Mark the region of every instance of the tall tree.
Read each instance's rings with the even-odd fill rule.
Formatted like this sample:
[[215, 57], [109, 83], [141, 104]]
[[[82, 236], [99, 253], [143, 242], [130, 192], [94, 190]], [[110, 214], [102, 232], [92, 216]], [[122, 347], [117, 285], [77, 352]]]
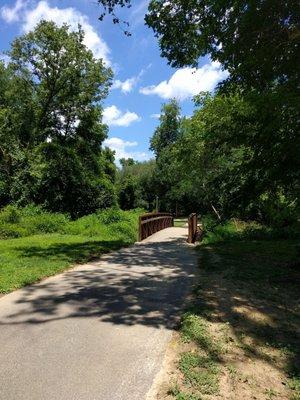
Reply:
[[180, 108], [177, 100], [173, 99], [168, 103], [164, 104], [161, 109], [160, 119], [159, 117], [160, 124], [156, 129], [150, 141], [150, 148], [155, 154], [158, 159], [161, 153], [161, 152], [169, 146], [176, 142], [179, 136], [180, 132]]
[[280, 216], [274, 212], [272, 217], [266, 207], [274, 210], [284, 207], [287, 215], [297, 208], [297, 198], [299, 194], [299, 172], [300, 168], [298, 154], [300, 150], [298, 136], [298, 126], [294, 125], [295, 109], [284, 109], [279, 102], [285, 100], [274, 96], [272, 99], [268, 93], [267, 99], [259, 93], [250, 92], [249, 97], [242, 96], [239, 92], [228, 95], [213, 95], [198, 96], [196, 100], [197, 108], [192, 117], [183, 123], [183, 133], [180, 140], [177, 144], [177, 159], [179, 163], [180, 180], [193, 183], [193, 191], [197, 193], [197, 197], [203, 200], [204, 209], [209, 210], [213, 206], [225, 217], [239, 216], [245, 218], [259, 218], [269, 223], [271, 218], [276, 218], [279, 222]]
[[10, 53], [10, 62], [6, 71], [1, 70], [1, 77], [9, 73], [8, 86], [4, 96], [9, 112], [4, 123], [0, 123], [1, 133], [14, 147], [18, 146], [19, 166], [15, 165], [9, 189], [9, 199], [22, 204], [32, 201], [43, 204], [51, 210], [68, 211], [74, 216], [91, 212], [98, 208], [111, 205], [114, 201], [114, 190], [108, 175], [114, 171], [106, 165], [112, 161], [110, 154], [102, 150], [101, 145], [107, 134], [107, 127], [101, 123], [101, 102], [107, 94], [112, 75], [111, 70], [105, 67], [102, 61], [94, 58], [92, 53], [83, 43], [84, 34], [80, 27], [77, 32], [70, 32], [68, 26], [57, 27], [55, 23], [43, 21], [32, 31], [16, 39], [13, 43]]
[[156, 192], [159, 197], [160, 207], [161, 210], [175, 211], [178, 198], [182, 197], [177, 189], [178, 187], [178, 181], [176, 173], [174, 169], [174, 157], [173, 153], [175, 144], [179, 138], [181, 133], [181, 118], [180, 113], [181, 111], [177, 100], [173, 99], [170, 102], [162, 105], [159, 125], [155, 130], [150, 142], [150, 148], [154, 153], [156, 157], [156, 165], [154, 177], [156, 184]]

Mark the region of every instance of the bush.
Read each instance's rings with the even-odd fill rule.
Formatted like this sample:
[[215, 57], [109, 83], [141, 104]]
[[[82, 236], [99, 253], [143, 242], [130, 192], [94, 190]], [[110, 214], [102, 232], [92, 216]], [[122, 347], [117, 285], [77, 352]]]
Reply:
[[3, 223], [0, 226], [0, 239], [5, 239], [22, 237], [27, 236], [29, 235], [29, 231], [24, 228], [15, 224], [11, 224]]
[[39, 215], [28, 217], [24, 217], [21, 223], [22, 225], [24, 224], [31, 234], [50, 233], [59, 232], [63, 232], [65, 226], [69, 221], [67, 217], [63, 214], [55, 213], [44, 213]]
[[7, 223], [14, 224], [19, 222], [21, 217], [20, 211], [16, 207], [12, 205], [9, 205], [7, 206], [1, 210], [0, 215], [0, 223], [1, 225]]
[[110, 208], [97, 213], [97, 216], [101, 222], [105, 224], [109, 224], [119, 222], [123, 220], [123, 221], [128, 219], [127, 215], [129, 215], [126, 212], [116, 208]]
[[203, 224], [205, 233], [203, 242], [206, 244], [235, 240], [262, 240], [285, 239], [295, 239], [300, 238], [300, 230], [299, 223], [295, 223], [293, 226], [279, 227], [272, 227], [263, 225], [253, 221], [242, 221], [235, 219], [229, 220], [215, 226], [214, 227], [209, 218], [207, 218], [208, 224]]
[[0, 211], [0, 239], [14, 238], [38, 234], [55, 233], [93, 237], [110, 236], [115, 239], [121, 238], [125, 237], [126, 241], [131, 241], [136, 239], [137, 231], [138, 215], [144, 211], [137, 208], [137, 210], [125, 211], [115, 208], [108, 209], [82, 217], [76, 220], [71, 221], [68, 215], [60, 213], [52, 213], [45, 211], [41, 206], [30, 205], [23, 208], [17, 208], [13, 206], [8, 206]]

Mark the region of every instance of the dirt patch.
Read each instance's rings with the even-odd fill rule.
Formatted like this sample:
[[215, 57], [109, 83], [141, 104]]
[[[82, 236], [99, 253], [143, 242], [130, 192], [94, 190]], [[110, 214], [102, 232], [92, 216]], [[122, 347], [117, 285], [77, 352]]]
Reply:
[[[283, 279], [281, 287], [277, 280], [275, 285], [270, 284], [270, 278], [243, 279], [247, 274], [247, 268], [251, 268], [251, 264], [258, 262], [254, 254], [250, 257], [248, 266], [237, 263], [233, 269], [230, 264], [234, 261], [231, 251], [229, 261], [224, 252], [216, 253], [210, 247], [201, 260], [206, 263], [206, 268], [202, 270], [200, 265], [199, 285], [195, 293], [194, 302], [190, 312], [192, 316], [188, 322], [183, 321], [183, 326], [180, 334], [175, 335], [167, 355], [168, 362], [164, 366], [164, 370], [152, 399], [159, 400], [208, 400], [217, 399], [240, 400], [300, 400], [299, 380], [293, 385], [291, 383], [299, 368], [298, 352], [299, 348], [299, 322], [297, 289], [295, 292], [295, 280]], [[291, 282], [291, 286], [287, 286], [287, 282]]]

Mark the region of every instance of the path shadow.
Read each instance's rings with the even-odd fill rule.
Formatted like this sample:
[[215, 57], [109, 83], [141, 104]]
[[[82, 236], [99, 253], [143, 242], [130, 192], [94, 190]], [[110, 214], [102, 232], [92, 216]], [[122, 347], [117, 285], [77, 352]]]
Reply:
[[[196, 265], [196, 255], [185, 243], [185, 238], [172, 237], [168, 242], [138, 244], [108, 255], [104, 256], [104, 260], [100, 260], [89, 265], [82, 265], [61, 275], [60, 279], [51, 278], [40, 283], [26, 287], [20, 291], [11, 313], [1, 320], [0, 324], [44, 324], [51, 321], [72, 318], [93, 318], [109, 323], [127, 325], [141, 324], [156, 327], [174, 328], [187, 291], [191, 288]], [[46, 249], [34, 248], [19, 249], [20, 256], [25, 257], [43, 256], [48, 257], [65, 255], [71, 257], [81, 253], [89, 244], [77, 244], [63, 245], [56, 244]]]

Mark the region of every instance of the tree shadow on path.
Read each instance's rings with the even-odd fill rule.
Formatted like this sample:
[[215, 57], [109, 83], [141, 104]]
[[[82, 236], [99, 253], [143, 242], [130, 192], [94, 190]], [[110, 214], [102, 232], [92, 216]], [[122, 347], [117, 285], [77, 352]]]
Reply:
[[[178, 320], [178, 316], [187, 292], [191, 287], [193, 281], [196, 265], [196, 253], [185, 244], [185, 237], [174, 236], [165, 242], [150, 242], [135, 245], [105, 256], [100, 260], [87, 265], [79, 266], [57, 277], [50, 278], [40, 283], [26, 287], [18, 292], [10, 312], [0, 319], [0, 324], [4, 325], [19, 324], [43, 324], [51, 321], [74, 318], [92, 318], [112, 324], [129, 325], [141, 324], [158, 328], [160, 327], [173, 328]], [[43, 256], [47, 257], [62, 254], [80, 254], [80, 244], [60, 245], [56, 244], [46, 249], [34, 248], [19, 248], [20, 256], [25, 257]]]

